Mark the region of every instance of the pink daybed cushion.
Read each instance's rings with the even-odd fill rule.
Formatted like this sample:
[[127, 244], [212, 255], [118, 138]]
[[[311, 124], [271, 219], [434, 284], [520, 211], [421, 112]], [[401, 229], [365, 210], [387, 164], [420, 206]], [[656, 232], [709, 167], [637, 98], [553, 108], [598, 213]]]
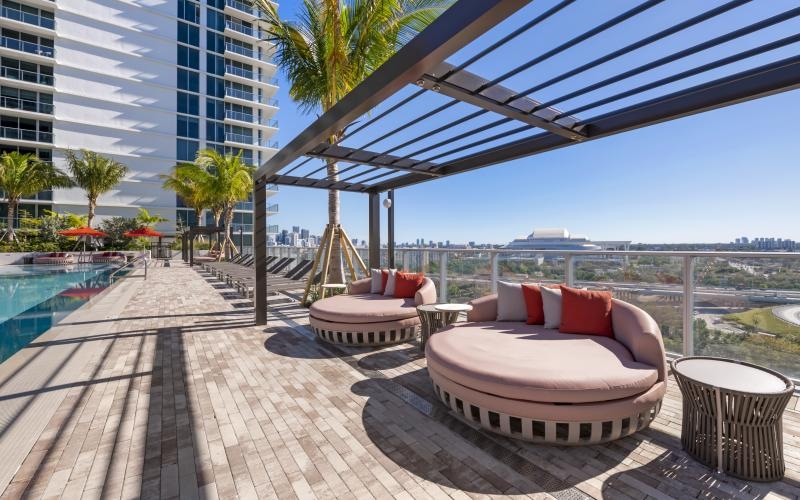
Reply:
[[608, 401], [630, 397], [648, 391], [659, 379], [658, 370], [653, 366], [635, 361], [629, 350], [622, 344], [612, 338], [561, 333], [541, 326], [497, 321], [461, 324], [448, 327], [432, 336], [426, 347], [427, 365], [454, 382], [489, 394], [526, 401], [556, 403], [578, 403]]
[[338, 323], [356, 323], [354, 324], [385, 322], [417, 317], [415, 300], [411, 298], [398, 298], [369, 293], [349, 295], [343, 294], [316, 301], [310, 306], [310, 315], [318, 319]]

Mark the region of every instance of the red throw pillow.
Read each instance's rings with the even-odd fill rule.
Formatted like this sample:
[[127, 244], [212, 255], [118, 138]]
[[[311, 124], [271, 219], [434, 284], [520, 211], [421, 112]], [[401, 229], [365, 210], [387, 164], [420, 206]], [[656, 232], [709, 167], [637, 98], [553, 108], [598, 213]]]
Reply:
[[414, 298], [417, 291], [422, 285], [424, 281], [424, 273], [411, 273], [397, 272], [395, 276], [395, 286], [394, 297], [399, 298]]
[[[521, 284], [527, 312], [527, 324], [536, 325], [543, 325], [545, 321], [542, 298], [540, 289], [540, 285], [528, 284]], [[558, 288], [562, 285], [554, 284], [544, 285], [548, 288]]]
[[381, 289], [380, 294], [384, 294], [387, 285], [389, 274], [388, 270], [381, 270]]
[[571, 333], [613, 337], [611, 313], [612, 303], [612, 294], [608, 291], [583, 290], [568, 287], [560, 285], [562, 300], [562, 311], [559, 331], [563, 333]]

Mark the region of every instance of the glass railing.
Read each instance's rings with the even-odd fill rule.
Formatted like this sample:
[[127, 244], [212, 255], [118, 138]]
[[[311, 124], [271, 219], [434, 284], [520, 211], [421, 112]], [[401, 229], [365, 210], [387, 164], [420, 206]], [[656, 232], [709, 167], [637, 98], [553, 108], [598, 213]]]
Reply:
[[251, 101], [255, 101], [256, 97], [255, 93], [229, 87], [225, 87], [225, 95], [245, 100]]
[[234, 142], [246, 144], [256, 145], [258, 140], [251, 135], [241, 134], [226, 132], [225, 135], [225, 140], [228, 142]]
[[46, 114], [53, 114], [54, 107], [52, 103], [47, 103], [12, 97], [4, 96], [0, 96], [0, 107], [10, 109], [15, 109]]
[[279, 205], [277, 204], [267, 205], [266, 211], [269, 213], [278, 213], [279, 211]]
[[50, 29], [55, 29], [55, 23], [54, 19], [31, 13], [25, 12], [9, 7], [3, 6], [0, 10], [0, 14], [2, 17]]
[[259, 103], [274, 107], [278, 107], [278, 99], [259, 97], [255, 93], [229, 87], [225, 87], [225, 95], [236, 98]]
[[257, 116], [253, 114], [230, 110], [226, 110], [225, 113], [226, 118], [243, 122], [252, 123], [263, 125], [275, 128], [279, 127], [278, 126], [278, 121], [274, 119], [263, 119], [259, 120]]
[[258, 59], [257, 52], [252, 49], [235, 44], [230, 42], [226, 42], [225, 45], [226, 51], [233, 52], [251, 58]]
[[[647, 311], [659, 325], [667, 352], [672, 356], [691, 355], [721, 356], [746, 361], [775, 369], [795, 379], [800, 379], [800, 253], [754, 252], [569, 251], [508, 251], [504, 249], [395, 249], [395, 268], [424, 273], [436, 283], [439, 301], [462, 303], [495, 291], [498, 281], [564, 283], [574, 286], [611, 291], [614, 297], [633, 304]], [[270, 256], [279, 251], [291, 257], [299, 249], [268, 246]], [[368, 248], [358, 248], [359, 254], [369, 267]], [[382, 248], [380, 266], [388, 265], [387, 250]]]
[[227, 20], [226, 23], [226, 27], [232, 30], [254, 38], [260, 38], [260, 30], [238, 23]]
[[254, 80], [258, 80], [258, 75], [252, 71], [230, 65], [226, 65], [225, 68], [226, 74], [230, 74], [242, 77], [247, 79]]
[[0, 37], [0, 46], [10, 49], [52, 58], [54, 55], [54, 48], [31, 42], [21, 40], [4, 36]]
[[260, 10], [255, 8], [251, 5], [246, 3], [235, 0], [226, 0], [226, 5], [227, 5], [238, 10], [249, 14], [255, 17], [261, 17], [261, 13]]
[[265, 187], [266, 190], [271, 191], [279, 191], [279, 186], [276, 184], [267, 184]]
[[0, 76], [11, 79], [46, 85], [53, 86], [54, 82], [54, 78], [53, 76], [30, 71], [7, 67], [0, 67]]
[[23, 129], [11, 127], [0, 127], [0, 137], [8, 139], [13, 139], [49, 143], [53, 143], [53, 134], [48, 132], [38, 132], [35, 130]]

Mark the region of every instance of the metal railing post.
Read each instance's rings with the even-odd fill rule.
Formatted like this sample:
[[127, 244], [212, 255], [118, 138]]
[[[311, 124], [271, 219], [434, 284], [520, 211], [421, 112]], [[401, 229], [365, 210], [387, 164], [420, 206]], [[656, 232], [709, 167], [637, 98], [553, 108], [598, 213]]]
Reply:
[[565, 284], [570, 287], [574, 286], [574, 256], [570, 254], [566, 254], [564, 262], [565, 264]]
[[682, 277], [683, 281], [683, 307], [682, 311], [683, 341], [683, 354], [690, 357], [694, 352], [694, 334], [693, 329], [694, 323], [693, 319], [694, 303], [694, 290], [695, 286], [694, 279], [694, 274], [695, 260], [693, 256], [685, 255], [683, 259]]
[[499, 258], [499, 254], [494, 252], [490, 252], [491, 276], [491, 293], [497, 293], [497, 285], [499, 274], [498, 262]]
[[440, 256], [439, 298], [439, 302], [446, 303], [448, 299], [447, 288], [447, 282], [448, 252], [442, 252]]

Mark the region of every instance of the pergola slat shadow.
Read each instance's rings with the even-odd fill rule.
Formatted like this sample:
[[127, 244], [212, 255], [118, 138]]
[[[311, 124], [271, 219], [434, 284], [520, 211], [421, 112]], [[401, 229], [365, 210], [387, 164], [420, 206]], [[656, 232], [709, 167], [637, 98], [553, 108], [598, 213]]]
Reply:
[[[533, 85], [527, 84], [524, 72], [613, 29], [628, 26], [635, 18], [672, 3], [668, 0], [647, 0], [578, 34], [569, 35], [570, 23], [564, 23], [564, 41], [532, 58], [525, 51], [511, 51], [508, 45], [546, 22], [552, 23], [563, 17], [575, 0], [565, 0], [539, 13], [496, 40], [478, 47], [484, 34], [516, 13], [512, 21], [518, 21], [529, 0], [459, 0], [444, 14], [258, 169], [256, 177], [256, 224], [266, 223], [266, 206], [258, 202], [260, 193], [268, 183], [369, 194], [370, 198], [370, 262], [379, 260], [378, 198], [380, 193], [456, 174], [651, 125], [800, 87], [800, 35], [795, 28], [782, 38], [769, 33], [800, 17], [800, 6], [755, 19], [746, 15], [747, 24], [725, 23], [733, 11], [754, 3], [767, 13], [763, 0], [731, 0], [584, 62], [578, 62]], [[667, 39], [681, 41], [678, 35], [712, 21], [719, 33], [658, 57], [649, 57], [631, 68], [599, 78], [594, 73], [605, 64]], [[483, 75], [466, 69], [499, 51], [515, 65], [498, 76]], [[257, 272], [256, 319], [260, 325], [266, 322], [266, 273]], [[552, 87], [583, 73], [593, 74], [590, 81], [553, 96]], [[261, 238], [256, 227], [255, 253], [257, 261], [266, 259], [266, 234]], [[709, 54], [710, 49], [728, 50], [727, 43], [745, 40], [749, 45], [723, 55]], [[332, 160], [344, 165], [335, 179], [327, 175], [324, 162]], [[473, 51], [458, 65], [446, 61], [467, 46]], [[422, 114], [409, 116], [407, 110], [426, 99]], [[770, 40], [756, 45], [749, 35], [766, 33]], [[329, 138], [342, 129], [347, 132], [337, 144], [329, 143]], [[663, 73], [650, 81], [640, 81], [654, 69]], [[758, 62], [771, 52], [784, 58]], [[303, 175], [304, 169], [312, 162], [323, 163]], [[355, 146], [353, 136], [363, 137], [364, 144]], [[671, 65], [687, 63], [686, 67], [670, 71]], [[748, 60], [757, 60], [751, 67], [739, 68]], [[594, 116], [580, 116], [590, 110], [599, 113]], [[699, 65], [691, 62], [700, 55], [704, 57]], [[515, 90], [521, 80], [528, 89]], [[720, 71], [729, 65], [738, 71]], [[620, 85], [630, 79], [634, 84]]]

